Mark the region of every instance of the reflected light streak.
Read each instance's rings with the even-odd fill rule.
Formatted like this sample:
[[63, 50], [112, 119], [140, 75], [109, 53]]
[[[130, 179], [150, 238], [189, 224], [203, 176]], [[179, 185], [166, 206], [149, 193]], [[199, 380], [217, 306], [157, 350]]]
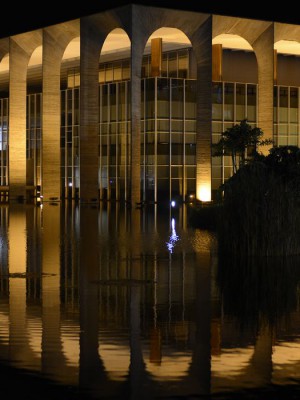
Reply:
[[168, 242], [166, 242], [167, 246], [168, 249], [171, 254], [173, 253], [173, 248], [174, 248], [176, 243], [179, 239], [179, 237], [176, 233], [175, 226], [175, 220], [176, 219], [172, 218], [171, 223], [171, 235]]

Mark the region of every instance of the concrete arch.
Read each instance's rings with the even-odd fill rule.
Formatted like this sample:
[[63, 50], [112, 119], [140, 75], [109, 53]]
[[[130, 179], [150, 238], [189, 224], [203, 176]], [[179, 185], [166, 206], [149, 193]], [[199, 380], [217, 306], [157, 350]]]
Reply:
[[104, 41], [100, 52], [100, 60], [103, 55], [106, 55], [112, 51], [116, 52], [117, 51], [128, 51], [128, 54], [130, 54], [131, 46], [130, 38], [126, 32], [123, 28], [114, 28], [113, 30], [109, 32]]
[[0, 72], [8, 72], [9, 70], [9, 53], [7, 53], [2, 56], [4, 57], [1, 57], [0, 66]]
[[5, 39], [0, 39], [0, 60], [2, 60], [5, 55], [9, 53], [9, 38], [3, 38]]
[[[256, 55], [258, 68], [258, 82], [259, 86], [258, 103], [258, 125], [263, 130], [265, 139], [269, 138], [273, 140], [273, 97], [274, 75], [274, 22], [247, 19], [214, 15], [213, 18], [213, 38], [221, 34], [233, 34], [238, 35], [247, 40], [252, 47]], [[267, 152], [270, 147], [264, 146], [262, 151]]]
[[212, 41], [213, 51], [213, 80], [218, 81], [222, 80], [225, 81], [234, 82], [257, 83], [258, 79], [258, 72], [257, 57], [251, 44], [246, 39], [236, 34], [228, 33], [224, 33], [214, 37]]
[[148, 39], [154, 31], [164, 26], [174, 27], [182, 31], [189, 39], [192, 44], [197, 61], [198, 78], [198, 90], [199, 96], [197, 110], [197, 162], [198, 166], [197, 179], [199, 188], [201, 182], [210, 188], [211, 176], [210, 148], [211, 140], [211, 108], [210, 104], [211, 94], [211, 16], [207, 14], [197, 14], [189, 12], [135, 5], [130, 5], [99, 14], [82, 18], [80, 22], [81, 52], [80, 66], [81, 76], [81, 108], [80, 112], [81, 128], [80, 183], [80, 202], [91, 202], [99, 197], [98, 180], [98, 149], [99, 145], [98, 130], [98, 112], [99, 104], [98, 81], [98, 55], [108, 34], [115, 28], [122, 28], [129, 36], [131, 43], [131, 129], [130, 186], [128, 190], [128, 201], [133, 204], [140, 203], [140, 130], [141, 108], [141, 72], [143, 53]]
[[274, 27], [274, 43], [281, 41], [279, 40], [293, 41], [300, 42], [300, 26], [298, 25], [279, 23], [275, 22]]
[[81, 18], [80, 23], [80, 118], [80, 187], [79, 197], [81, 203], [89, 203], [99, 200], [99, 184], [98, 180], [99, 158], [99, 129], [98, 125], [99, 121], [99, 59], [103, 45], [109, 34], [116, 29], [123, 29], [127, 34], [126, 23], [131, 20], [130, 13], [130, 7], [117, 9], [99, 14]]
[[67, 45], [65, 49], [63, 54], [62, 61], [72, 59], [81, 57], [80, 56], [80, 37], [79, 35], [77, 36], [72, 38]]
[[146, 49], [150, 47], [151, 38], [152, 39], [158, 38], [162, 37], [166, 43], [170, 44], [174, 43], [177, 47], [181, 45], [185, 47], [191, 47], [191, 42], [187, 35], [184, 32], [177, 28], [171, 27], [169, 27], [165, 26], [167, 27], [162, 27], [158, 29], [153, 32], [152, 33], [148, 39], [145, 47]]
[[214, 37], [212, 41], [212, 44], [222, 44], [223, 47], [226, 48], [241, 50], [249, 50], [253, 51], [253, 47], [251, 45], [247, 40], [240, 36], [236, 34], [224, 33], [226, 34], [221, 34]]
[[26, 186], [26, 105], [27, 83], [27, 74], [29, 61], [32, 54], [35, 49], [42, 44], [42, 31], [38, 30], [14, 36], [9, 38], [9, 127], [10, 133], [9, 146], [9, 200], [23, 200], [27, 197]]
[[[295, 35], [291, 34], [292, 35], [283, 35], [282, 37], [292, 38], [290, 39], [282, 39], [279, 34], [277, 37], [279, 40], [274, 43], [274, 84], [281, 86], [300, 86], [299, 70], [300, 64], [300, 36]], [[285, 71], [289, 70], [288, 75]]]
[[141, 93], [140, 84], [140, 78], [143, 53], [148, 39], [154, 31], [162, 27], [170, 27], [179, 29], [187, 36], [191, 43], [195, 54], [197, 66], [197, 120], [196, 159], [197, 169], [196, 176], [197, 184], [196, 195], [198, 199], [202, 197], [210, 200], [211, 184], [211, 90], [211, 37], [212, 23], [211, 16], [207, 14], [197, 14], [161, 8], [156, 8], [134, 5], [132, 8], [132, 22], [130, 31], [130, 35], [132, 43], [132, 67], [131, 71], [132, 99], [132, 175], [131, 203], [140, 202], [140, 119], [141, 115], [140, 104]]
[[295, 55], [300, 55], [300, 41], [282, 39], [274, 43], [274, 48], [277, 52], [278, 54]]
[[43, 197], [43, 201], [61, 200], [61, 181], [60, 176], [61, 172], [60, 155], [60, 93], [60, 87], [61, 65], [66, 48], [73, 39], [79, 36], [80, 24], [79, 20], [72, 21], [48, 27], [43, 30], [43, 97], [42, 101], [43, 117], [42, 121], [43, 131], [42, 166], [42, 184], [41, 193]]

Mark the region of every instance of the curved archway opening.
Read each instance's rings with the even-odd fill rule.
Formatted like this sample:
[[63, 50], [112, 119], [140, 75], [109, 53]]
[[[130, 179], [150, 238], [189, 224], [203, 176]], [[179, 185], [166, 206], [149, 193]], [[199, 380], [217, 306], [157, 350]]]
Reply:
[[[257, 125], [258, 111], [258, 69], [256, 56], [251, 45], [245, 39], [238, 35], [232, 34], [221, 34], [212, 39], [212, 73], [213, 77], [212, 106], [212, 143], [218, 143], [221, 137], [222, 132], [245, 119], [253, 126]], [[213, 198], [217, 198], [220, 186], [233, 174], [232, 161], [230, 155], [226, 154], [220, 157], [212, 157], [212, 190]]]
[[[219, 66], [220, 70], [221, 80], [231, 82], [257, 83], [258, 79], [257, 62], [255, 54], [252, 47], [249, 42], [240, 36], [235, 34], [221, 34], [212, 39], [213, 51], [213, 56], [216, 56], [212, 63], [222, 64]], [[221, 50], [221, 55], [218, 54]]]
[[143, 201], [167, 205], [180, 203], [187, 200], [189, 196], [195, 198], [196, 194], [196, 83], [197, 71], [195, 58], [190, 40], [181, 30], [171, 27], [161, 27], [152, 33], [145, 46], [141, 72], [142, 80], [141, 167], [141, 191]]
[[2, 57], [2, 58], [0, 62], [0, 91], [3, 95], [1, 96], [4, 97], [8, 96], [9, 88], [9, 52]]
[[300, 43], [294, 40], [279, 40], [274, 44], [275, 60], [275, 73], [276, 75], [275, 80], [277, 85], [300, 87], [300, 79], [299, 75], [300, 61]]

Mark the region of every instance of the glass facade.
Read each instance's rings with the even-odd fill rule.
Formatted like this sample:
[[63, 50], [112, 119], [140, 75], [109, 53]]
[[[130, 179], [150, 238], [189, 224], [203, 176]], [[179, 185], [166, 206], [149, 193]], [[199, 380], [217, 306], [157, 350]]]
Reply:
[[62, 195], [66, 198], [75, 198], [78, 196], [79, 186], [79, 119], [80, 107], [79, 88], [75, 87], [70, 89], [62, 90], [61, 95], [61, 173]]
[[[196, 194], [196, 79], [191, 79], [191, 48], [163, 52], [161, 77], [151, 77], [151, 55], [144, 55], [142, 66], [141, 95], [141, 200], [149, 202], [162, 202], [177, 198], [184, 201], [190, 195]], [[127, 200], [130, 189], [130, 164], [131, 130], [130, 59], [103, 63], [99, 65], [99, 97], [100, 101], [99, 116], [99, 190], [101, 199], [120, 200]], [[61, 91], [61, 185], [63, 198], [77, 198], [79, 190], [80, 142], [79, 138], [80, 108], [80, 77], [78, 68], [71, 68], [67, 75], [67, 88]], [[251, 83], [227, 82], [212, 82], [212, 143], [218, 143], [222, 132], [245, 118], [253, 126], [257, 125], [258, 107], [258, 85]], [[299, 87], [283, 86], [274, 86], [274, 145], [300, 145], [299, 128]], [[27, 118], [26, 135], [27, 185], [39, 190], [42, 182], [42, 93], [32, 93], [27, 95]], [[8, 144], [9, 98], [0, 98], [0, 186], [9, 186], [8, 167]], [[221, 157], [212, 157], [212, 194], [214, 198], [221, 184], [232, 175], [231, 156], [225, 155]]]
[[36, 94], [31, 94], [27, 95], [27, 117], [26, 140], [26, 165], [27, 169], [26, 173], [27, 177], [27, 185], [32, 186], [36, 186], [38, 191], [40, 190], [41, 180], [42, 170], [41, 172], [42, 158], [42, 96], [41, 92]]
[[99, 177], [100, 199], [123, 200], [127, 200], [128, 188], [130, 172], [130, 115], [131, 111], [130, 104], [130, 88], [129, 81], [113, 82], [106, 84], [100, 84], [99, 88], [100, 102], [100, 142]]
[[276, 146], [293, 145], [298, 146], [300, 145], [299, 130], [299, 92], [300, 88], [296, 87], [280, 86], [274, 86], [274, 140]]
[[176, 78], [150, 78], [142, 80], [142, 106], [141, 129], [141, 177], [142, 197], [143, 201], [161, 202], [178, 197], [183, 201], [189, 193], [195, 195], [196, 187], [196, 81]]
[[[212, 143], [216, 143], [220, 140], [222, 132], [246, 118], [251, 125], [256, 126], [257, 122], [258, 88], [257, 84], [230, 82], [213, 82], [212, 89]], [[216, 196], [218, 189], [232, 174], [232, 163], [230, 155], [225, 155], [221, 157], [212, 157], [212, 197]]]

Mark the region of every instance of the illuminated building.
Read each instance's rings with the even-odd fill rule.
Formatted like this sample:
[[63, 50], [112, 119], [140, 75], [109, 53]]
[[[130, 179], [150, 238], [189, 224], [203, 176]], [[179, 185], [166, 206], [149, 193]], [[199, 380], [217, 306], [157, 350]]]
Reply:
[[73, 198], [83, 203], [104, 200], [125, 201], [134, 205], [143, 202], [163, 202], [176, 198], [185, 201], [191, 196], [200, 200], [211, 200], [218, 188], [231, 174], [230, 157], [217, 158], [211, 157], [211, 143], [217, 141], [222, 131], [245, 118], [262, 129], [266, 138], [273, 138], [276, 145], [299, 145], [299, 106], [300, 26], [290, 24], [139, 5], [127, 5], [43, 28], [0, 39], [0, 186], [2, 193], [8, 193], [9, 200], [33, 199], [41, 195], [44, 201], [59, 201]]

